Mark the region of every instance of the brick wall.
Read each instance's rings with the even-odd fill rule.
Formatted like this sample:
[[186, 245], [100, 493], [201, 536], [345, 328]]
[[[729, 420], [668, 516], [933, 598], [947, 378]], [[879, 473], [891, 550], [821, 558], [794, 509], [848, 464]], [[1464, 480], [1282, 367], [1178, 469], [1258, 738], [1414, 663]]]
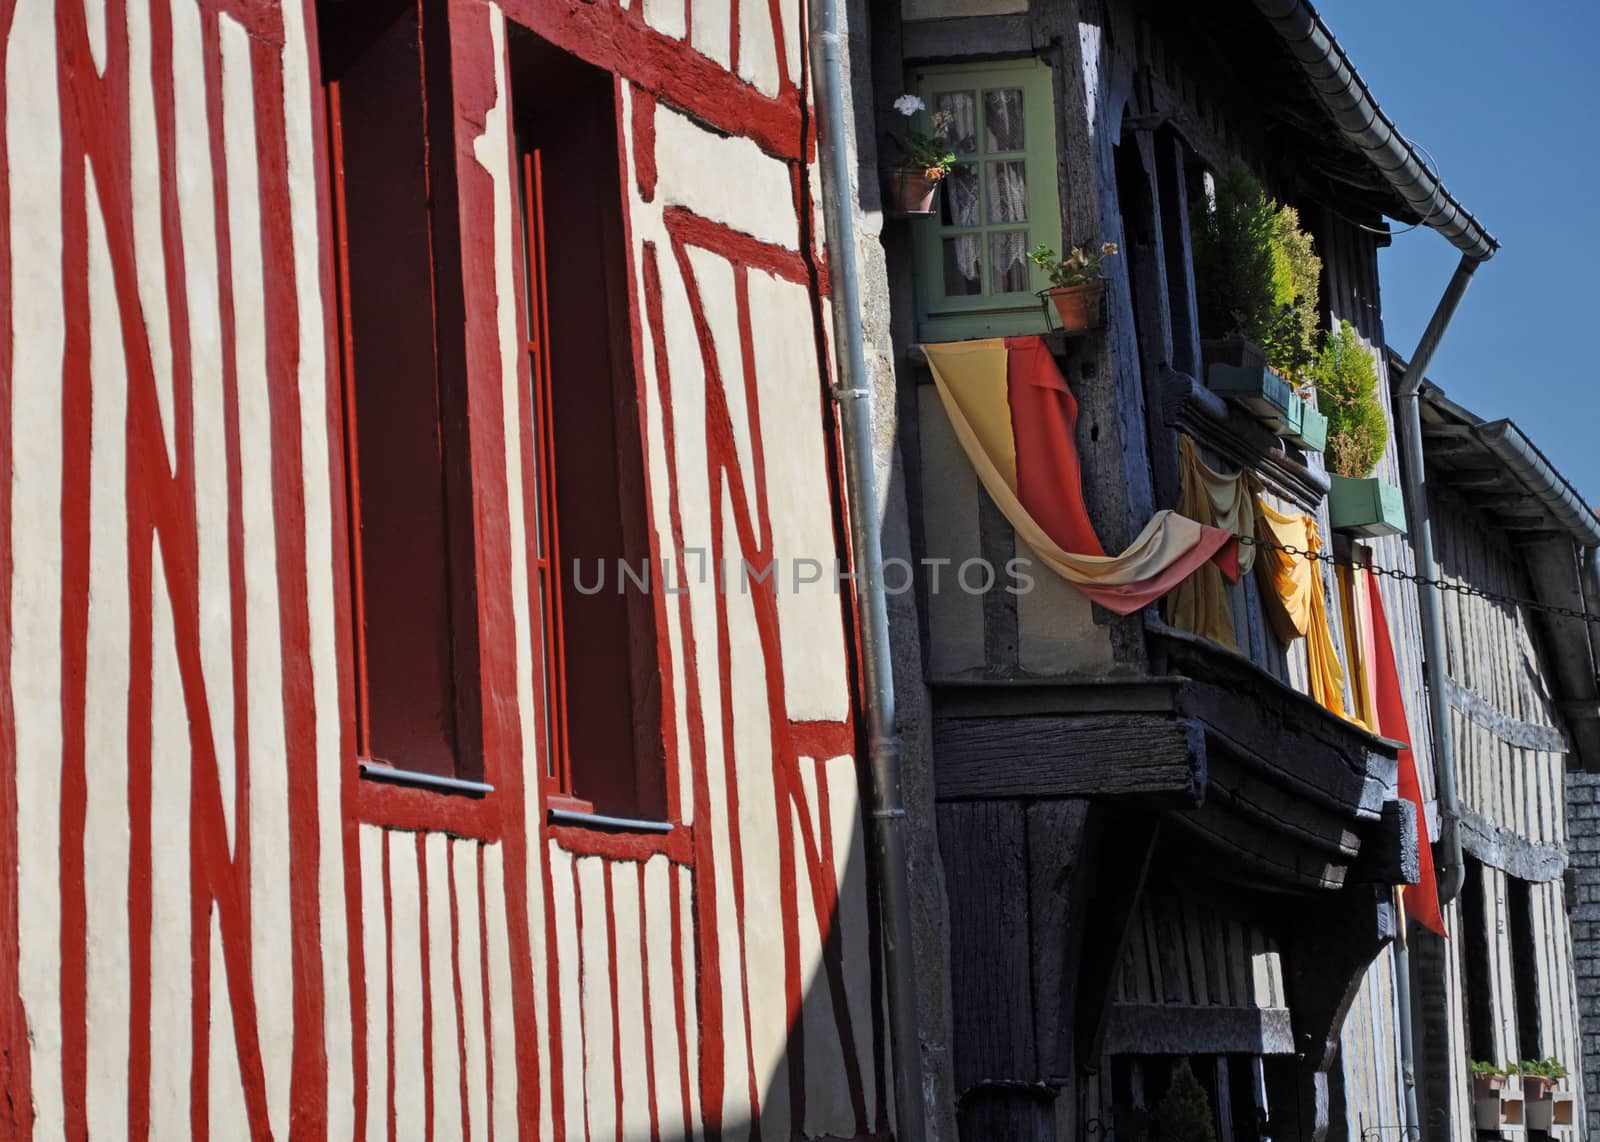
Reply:
[[1569, 773], [1567, 777], [1567, 798], [1572, 926], [1584, 1058], [1580, 1061], [1585, 1085], [1589, 1136], [1600, 1138], [1600, 773]]

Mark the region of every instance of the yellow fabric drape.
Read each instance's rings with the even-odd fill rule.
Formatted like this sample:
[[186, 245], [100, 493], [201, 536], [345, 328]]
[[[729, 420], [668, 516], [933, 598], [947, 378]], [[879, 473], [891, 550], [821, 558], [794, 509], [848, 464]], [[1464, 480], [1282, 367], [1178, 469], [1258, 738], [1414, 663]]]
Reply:
[[[1269, 547], [1260, 550], [1257, 564], [1269, 589], [1263, 592], [1263, 606], [1276, 633], [1286, 644], [1301, 636], [1307, 639], [1309, 686], [1311, 697], [1333, 713], [1348, 717], [1344, 702], [1344, 671], [1338, 659], [1329, 626], [1324, 582], [1320, 562], [1303, 555], [1290, 555]], [[1284, 515], [1256, 497], [1256, 536], [1264, 542], [1320, 553], [1323, 543], [1314, 518], [1307, 515]]]
[[[1022, 504], [1017, 491], [1016, 447], [1006, 389], [1007, 347], [1003, 338], [948, 344], [931, 344], [923, 346], [939, 394], [956, 435], [985, 488], [1017, 533], [1048, 567], [1072, 583], [1087, 588], [1133, 588], [1148, 582], [1157, 590], [1169, 589], [1164, 578], [1182, 571], [1206, 537], [1200, 524], [1169, 510], [1158, 511], [1128, 547], [1118, 555], [1088, 555], [1066, 551], [1054, 542]], [[1116, 602], [1097, 598], [1111, 607]]]
[[1368, 727], [1378, 727], [1376, 672], [1371, 649], [1375, 644], [1374, 619], [1369, 602], [1369, 588], [1365, 578], [1371, 573], [1364, 567], [1340, 564], [1336, 569], [1345, 623], [1347, 655], [1349, 660], [1349, 678], [1353, 704], [1357, 707], [1350, 717]]
[[[1231, 475], [1218, 473], [1203, 462], [1191, 437], [1178, 435], [1181, 485], [1177, 513], [1206, 525], [1221, 527], [1237, 535], [1254, 535], [1254, 496], [1250, 478], [1242, 472]], [[1238, 649], [1224, 577], [1214, 563], [1204, 564], [1163, 600], [1163, 617], [1173, 626], [1199, 634], [1223, 646]], [[1256, 551], [1250, 544], [1240, 547], [1240, 573], [1249, 572]]]

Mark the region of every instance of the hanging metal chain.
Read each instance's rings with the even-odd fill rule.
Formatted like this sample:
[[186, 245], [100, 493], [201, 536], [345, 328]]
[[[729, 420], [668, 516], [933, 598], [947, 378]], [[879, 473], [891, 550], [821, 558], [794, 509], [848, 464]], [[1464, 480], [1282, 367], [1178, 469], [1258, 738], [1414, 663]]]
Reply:
[[1483, 590], [1466, 584], [1427, 578], [1404, 570], [1373, 565], [1358, 565], [1323, 551], [1312, 551], [1262, 540], [1253, 536], [1235, 534], [1239, 542], [1250, 546], [1275, 550], [1288, 555], [1322, 562], [1331, 566], [1351, 568], [1361, 567], [1373, 574], [1432, 588], [1444, 593], [1452, 593], [1466, 597], [1480, 598], [1490, 602], [1507, 604], [1520, 608], [1600, 626], [1600, 616], [1580, 610]]

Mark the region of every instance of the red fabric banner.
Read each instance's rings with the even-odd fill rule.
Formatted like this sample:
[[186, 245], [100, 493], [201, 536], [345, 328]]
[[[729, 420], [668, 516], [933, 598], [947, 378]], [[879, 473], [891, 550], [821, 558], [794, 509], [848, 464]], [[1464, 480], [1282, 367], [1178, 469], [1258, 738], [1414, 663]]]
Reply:
[[[1106, 554], [1089, 518], [1075, 438], [1078, 406], [1044, 341], [1036, 336], [1007, 338], [1007, 395], [1015, 444], [1018, 499], [1031, 516], [1059, 547], [1074, 554], [1102, 556]], [[1179, 585], [1208, 560], [1213, 560], [1231, 581], [1239, 578], [1237, 537], [1223, 528], [1202, 527], [1200, 544], [1152, 577], [1135, 583], [1110, 585], [1074, 582], [1092, 600], [1119, 614], [1128, 614], [1159, 599]]]
[[[1409, 743], [1411, 736], [1398, 675], [1388, 622], [1376, 577], [1368, 574], [1360, 577], [1366, 582], [1372, 618], [1373, 641], [1369, 651], [1376, 673], [1375, 703], [1378, 722], [1376, 729], [1384, 737]], [[1409, 745], [1399, 753], [1398, 783], [1400, 796], [1415, 805], [1419, 840], [1420, 883], [1403, 887], [1402, 897], [1406, 912], [1420, 923], [1442, 936], [1447, 936], [1442, 916], [1426, 819], [1416, 761]]]

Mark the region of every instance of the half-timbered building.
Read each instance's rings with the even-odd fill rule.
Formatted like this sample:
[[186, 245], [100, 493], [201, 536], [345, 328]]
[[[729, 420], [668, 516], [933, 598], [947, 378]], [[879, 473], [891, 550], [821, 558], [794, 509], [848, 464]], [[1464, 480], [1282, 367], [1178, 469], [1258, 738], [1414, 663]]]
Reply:
[[[1592, 578], [1600, 548], [1600, 521], [1577, 490], [1510, 420], [1485, 421], [1429, 382], [1422, 385], [1424, 460], [1441, 576], [1453, 589], [1444, 591], [1448, 698], [1465, 865], [1461, 897], [1446, 913], [1448, 941], [1424, 930], [1416, 933], [1411, 954], [1431, 986], [1419, 997], [1418, 1074], [1434, 1121], [1455, 1124], [1448, 1137], [1470, 1139], [1475, 1128], [1525, 1127], [1555, 1137], [1577, 1137], [1593, 1102], [1592, 1067], [1583, 1030], [1593, 1042], [1595, 1012], [1581, 1013], [1573, 910], [1585, 902], [1568, 870], [1586, 860], [1597, 826], [1584, 813], [1568, 818], [1567, 782], [1581, 791], [1600, 758], [1600, 726], [1595, 719], [1597, 672], [1592, 640], [1600, 625], [1579, 616], [1597, 603]], [[1486, 1101], [1475, 1098], [1469, 1064], [1476, 1061], [1501, 1067], [1554, 1058], [1571, 1074], [1548, 1099], [1532, 1098], [1527, 1075]], [[1404, 376], [1404, 362], [1391, 356], [1393, 371]]]
[[887, 1137], [892, 1124], [876, 921], [867, 893], [847, 591], [724, 584], [725, 568], [839, 554], [842, 521], [805, 12], [799, 2], [461, 0], [23, 0], [0, 7], [0, 1039], [0, 1136], [38, 1139]]
[[[894, 410], [890, 539], [920, 571], [896, 625], [910, 807], [923, 867], [914, 881], [925, 1061], [945, 1136], [1035, 1140], [1139, 1136], [1181, 1059], [1202, 1082], [1219, 1139], [1473, 1137], [1469, 1047], [1460, 1029], [1468, 982], [1445, 971], [1436, 942], [1410, 954], [1441, 899], [1454, 931], [1504, 883], [1485, 861], [1487, 804], [1439, 779], [1474, 770], [1480, 724], [1463, 718], [1432, 638], [1461, 640], [1460, 618], [1405, 575], [1460, 572], [1426, 544], [1432, 499], [1412, 429], [1420, 399], [1386, 356], [1377, 258], [1395, 223], [1449, 240], [1463, 257], [1420, 351], [1430, 358], [1473, 272], [1497, 247], [1383, 113], [1319, 16], [1302, 0], [1185, 4], [1150, 0], [911, 0], [870, 9], [870, 96], [860, 91], [863, 198], [885, 282], [867, 317], [878, 351], [880, 416]], [[1193, 206], [1239, 161], [1312, 232], [1320, 258], [1323, 328], [1349, 326], [1376, 364], [1389, 433], [1377, 470], [1387, 526], [1345, 529], [1331, 508], [1324, 457], [1221, 393], [1202, 345], [1191, 227]], [[1185, 509], [1194, 471], [1261, 490], [1256, 514], [1302, 521], [1300, 550], [1319, 549], [1310, 577], [1326, 611], [1324, 640], [1284, 638], [1262, 570], [1226, 584], [1223, 622], [1203, 632], [1157, 607], [1104, 605], [1050, 545], [1047, 496], [1029, 500], [1023, 454], [1040, 429], [1015, 394], [1018, 345], [1041, 344], [1055, 368], [1030, 365], [1030, 385], [1048, 390], [1097, 546], [1111, 554], [1148, 544], [1162, 509]], [[1528, 768], [1509, 753], [1481, 779], [1524, 790], [1509, 828], [1546, 861], [1527, 884], [1549, 1013], [1526, 1046], [1574, 1054], [1571, 972], [1559, 875], [1561, 771], [1551, 704]], [[907, 94], [946, 117], [954, 165], [931, 217], [873, 211], [876, 180], [896, 165], [897, 101]], [[1036, 246], [1097, 248], [1108, 241], [1103, 319], [1085, 332], [1062, 331], [1038, 295], [1051, 281], [1017, 255]], [[973, 592], [951, 586], [963, 567], [1001, 567], [1032, 558], [1029, 590]], [[1012, 394], [1010, 412], [976, 406], [975, 344], [1003, 345], [994, 386]], [[1416, 1029], [1411, 1018], [1426, 1007], [1456, 1020], [1448, 1046]], [[1422, 1042], [1438, 1055], [1439, 1090], [1412, 1084]], [[1374, 703], [1374, 678], [1385, 671], [1393, 704]], [[1520, 667], [1496, 660], [1509, 688]]]

